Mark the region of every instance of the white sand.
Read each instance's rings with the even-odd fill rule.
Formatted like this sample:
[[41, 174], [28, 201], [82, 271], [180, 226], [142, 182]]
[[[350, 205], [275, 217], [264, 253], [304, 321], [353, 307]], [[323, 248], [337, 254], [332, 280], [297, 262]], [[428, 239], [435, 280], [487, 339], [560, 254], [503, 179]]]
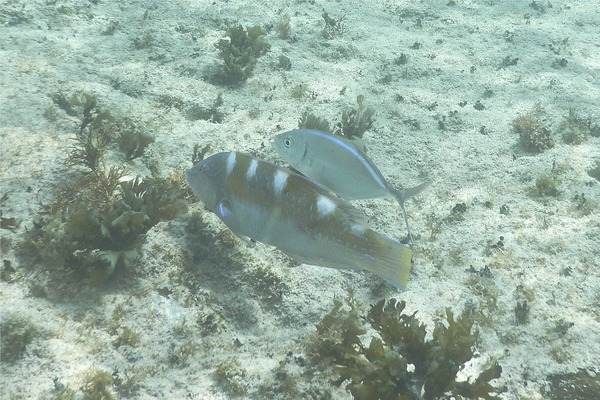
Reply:
[[[118, 397], [224, 399], [231, 395], [214, 381], [214, 369], [218, 362], [236, 360], [245, 376], [236, 378], [253, 393], [258, 386], [273, 379], [273, 371], [288, 352], [302, 356], [302, 343], [337, 298], [345, 298], [349, 287], [364, 306], [386, 297], [399, 297], [431, 328], [447, 306], [459, 313], [468, 303], [480, 312], [479, 365], [497, 358], [504, 371], [496, 386], [506, 388], [502, 399], [541, 399], [548, 375], [581, 371], [600, 373], [600, 217], [600, 184], [586, 173], [600, 157], [600, 138], [592, 138], [580, 145], [565, 145], [556, 132], [557, 146], [538, 155], [524, 153], [510, 127], [514, 118], [540, 104], [547, 112], [546, 123], [555, 133], [570, 108], [600, 124], [600, 3], [586, 0], [540, 2], [516, 1], [419, 1], [256, 1], [55, 1], [1, 2], [0, 8], [0, 126], [2, 215], [23, 220], [16, 232], [2, 229], [2, 259], [10, 261], [20, 277], [13, 283], [0, 282], [2, 316], [20, 315], [42, 331], [17, 363], [1, 363], [1, 399], [51, 397], [54, 379], [80, 395], [87, 375], [98, 369], [122, 380], [135, 375], [136, 388]], [[51, 201], [69, 170], [64, 164], [78, 122], [52, 104], [51, 94], [96, 94], [102, 107], [146, 125], [156, 139], [144, 156], [128, 163], [116, 151], [109, 156], [110, 165], [127, 164], [134, 174], [166, 176], [189, 167], [194, 144], [210, 144], [213, 151], [246, 151], [274, 161], [279, 160], [268, 144], [272, 135], [295, 127], [304, 109], [334, 121], [361, 94], [377, 111], [375, 127], [366, 134], [371, 157], [394, 186], [411, 186], [431, 176], [436, 183], [407, 206], [413, 230], [420, 238], [414, 249], [414, 271], [407, 291], [398, 293], [371, 274], [302, 266], [291, 268], [289, 258], [261, 244], [249, 249], [239, 241], [227, 250], [213, 247], [232, 242], [223, 225], [195, 203], [188, 214], [151, 229], [133, 280], [102, 288], [81, 288], [81, 295], [56, 302], [30, 295], [31, 272], [23, 269], [14, 251], [41, 205]], [[260, 25], [275, 24], [281, 9], [291, 15], [293, 41], [282, 40], [270, 31], [271, 52], [260, 58], [253, 77], [239, 88], [218, 87], [205, 78], [217, 72], [221, 61], [214, 46], [231, 24]], [[406, 236], [397, 204], [379, 200], [359, 203], [376, 229], [394, 238]], [[223, 94], [223, 124], [186, 120], [184, 112], [161, 105], [161, 95], [192, 105], [210, 106], [219, 92]], [[186, 227], [195, 212], [208, 220], [214, 255], [191, 260], [194, 237]], [[551, 171], [556, 164], [560, 196], [540, 200], [530, 194], [536, 178]], [[282, 279], [284, 294], [280, 302], [261, 297], [260, 278], [266, 271]], [[333, 17], [346, 15], [347, 32], [330, 40], [323, 39], [323, 8]], [[116, 347], [108, 326], [115, 322], [140, 334], [138, 345]], [[514, 307], [529, 295], [530, 321], [525, 325], [515, 325]], [[443, 222], [457, 203], [467, 204], [463, 221]], [[203, 336], [197, 322], [214, 315], [217, 332]], [[593, 201], [593, 213], [584, 215], [576, 209], [576, 194]], [[279, 71], [276, 67], [280, 54], [291, 58], [291, 71]], [[307, 96], [294, 100], [290, 91], [300, 83], [308, 86]], [[134, 49], [135, 38], [153, 37], [150, 47]], [[492, 276], [483, 279], [467, 269], [489, 267]], [[352, 398], [344, 389], [333, 389], [335, 398]], [[573, 324], [563, 336], [556, 331], [559, 323]], [[488, 250], [503, 235], [503, 251]], [[406, 66], [393, 63], [404, 52], [409, 58]], [[518, 59], [517, 64], [499, 68], [505, 58]], [[101, 35], [113, 23], [119, 23], [113, 35]], [[56, 122], [43, 117], [46, 110], [55, 110]], [[567, 66], [554, 68], [551, 63], [564, 58]], [[437, 122], [444, 117], [448, 130], [440, 130]], [[499, 213], [502, 204], [511, 208], [508, 216]], [[122, 319], [114, 319], [116, 307], [124, 312]], [[430, 221], [441, 230], [432, 237]], [[411, 129], [408, 119], [418, 123], [420, 130]], [[260, 110], [257, 118], [249, 116], [250, 109]], [[479, 99], [485, 109], [473, 108]]]

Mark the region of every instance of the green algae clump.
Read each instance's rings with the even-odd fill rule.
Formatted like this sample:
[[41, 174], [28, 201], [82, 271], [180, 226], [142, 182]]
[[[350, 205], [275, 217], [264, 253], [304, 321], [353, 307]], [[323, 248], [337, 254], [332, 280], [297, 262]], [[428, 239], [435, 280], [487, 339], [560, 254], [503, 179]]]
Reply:
[[118, 168], [112, 168], [108, 171], [95, 171], [74, 182], [71, 186], [64, 189], [53, 203], [49, 204], [37, 215], [32, 228], [27, 232], [26, 239], [21, 247], [22, 255], [33, 264], [41, 262], [51, 271], [64, 273], [63, 279], [69, 276], [93, 285], [103, 284], [117, 270], [119, 265], [127, 266], [129, 262], [137, 257], [146, 233], [159, 222], [173, 219], [187, 210], [186, 193], [181, 182], [175, 178], [169, 179], [151, 178], [122, 181], [126, 171]]
[[404, 314], [405, 302], [392, 299], [387, 302], [383, 300], [373, 305], [367, 315], [366, 320], [377, 334], [372, 337], [368, 346], [364, 344], [360, 337], [367, 333], [355, 305], [351, 304], [349, 310], [343, 308], [341, 302], [336, 301], [334, 308], [319, 324], [313, 341], [309, 343], [307, 352], [313, 363], [325, 365], [333, 361], [338, 378], [333, 381], [338, 384], [349, 381], [346, 387], [356, 399], [366, 400], [381, 399], [439, 399], [446, 395], [468, 398], [498, 399], [495, 394], [498, 390], [488, 382], [501, 376], [502, 369], [496, 361], [472, 380], [456, 382], [457, 374], [474, 355], [474, 349], [478, 336], [477, 330], [473, 332], [473, 323], [468, 310], [456, 318], [450, 309], [446, 309], [446, 322], [436, 324], [431, 340], [426, 340], [426, 327], [412, 314]]
[[255, 67], [258, 58], [266, 53], [270, 50], [270, 46], [264, 39], [266, 32], [262, 30], [258, 25], [247, 29], [240, 25], [238, 26], [229, 28], [226, 33], [229, 39], [220, 39], [216, 46], [224, 63], [223, 67], [227, 83], [230, 84], [238, 84], [247, 80], [251, 75]]
[[0, 320], [0, 362], [8, 364], [14, 363], [23, 358], [28, 347], [39, 333], [39, 329], [27, 319], [18, 315], [17, 313], [7, 313], [3, 309], [3, 314]]
[[552, 136], [551, 130], [544, 125], [542, 118], [545, 114], [544, 109], [538, 105], [527, 114], [521, 115], [514, 119], [512, 123], [512, 128], [515, 133], [519, 135], [519, 141], [523, 149], [528, 152], [535, 153], [540, 153], [550, 148], [554, 147], [554, 140]]
[[372, 127], [374, 120], [375, 109], [365, 105], [364, 96], [360, 95], [357, 98], [357, 108], [349, 108], [342, 113], [341, 120], [336, 126], [337, 128], [334, 133], [338, 135], [343, 136], [349, 139], [359, 139], [363, 137], [364, 133]]
[[571, 108], [561, 122], [558, 129], [561, 134], [564, 143], [574, 145], [580, 145], [587, 141], [593, 130], [591, 119], [579, 116], [575, 110]]

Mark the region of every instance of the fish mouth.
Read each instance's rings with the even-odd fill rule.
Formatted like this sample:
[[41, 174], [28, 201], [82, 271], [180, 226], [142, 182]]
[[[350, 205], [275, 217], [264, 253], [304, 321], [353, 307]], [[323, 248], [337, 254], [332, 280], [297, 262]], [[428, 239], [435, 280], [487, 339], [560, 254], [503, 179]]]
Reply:
[[195, 177], [200, 176], [199, 169], [196, 164], [194, 166], [188, 169], [185, 174], [188, 181], [188, 182]]

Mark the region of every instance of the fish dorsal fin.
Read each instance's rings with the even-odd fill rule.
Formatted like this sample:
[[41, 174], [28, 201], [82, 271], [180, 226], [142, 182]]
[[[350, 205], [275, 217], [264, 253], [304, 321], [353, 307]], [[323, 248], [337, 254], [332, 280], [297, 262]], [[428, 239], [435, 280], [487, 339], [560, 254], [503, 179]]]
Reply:
[[366, 154], [367, 151], [366, 140], [362, 138], [357, 138], [359, 139], [344, 139], [348, 142], [359, 151]]
[[366, 140], [363, 138], [356, 138], [351, 139], [347, 137], [341, 135], [329, 133], [330, 132], [325, 132], [319, 131], [320, 133], [334, 141], [338, 141], [352, 148], [359, 153], [366, 153], [367, 148], [366, 144]]

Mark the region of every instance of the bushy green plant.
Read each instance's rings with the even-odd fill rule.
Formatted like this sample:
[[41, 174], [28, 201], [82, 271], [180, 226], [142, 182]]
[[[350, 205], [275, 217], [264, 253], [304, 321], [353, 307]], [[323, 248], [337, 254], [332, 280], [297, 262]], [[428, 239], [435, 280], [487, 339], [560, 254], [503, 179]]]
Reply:
[[63, 93], [57, 93], [51, 96], [54, 104], [71, 116], [80, 120], [79, 128], [76, 133], [68, 160], [70, 165], [81, 165], [95, 172], [103, 162], [105, 154], [108, 150], [112, 142], [116, 142], [119, 148], [125, 155], [130, 160], [141, 156], [148, 145], [154, 142], [154, 138], [138, 126], [128, 119], [114, 116], [107, 110], [100, 107], [95, 96], [85, 93], [67, 98]]
[[524, 150], [535, 153], [540, 153], [554, 146], [554, 141], [550, 129], [545, 127], [541, 119], [545, 112], [541, 106], [537, 106], [527, 114], [521, 115], [514, 119], [512, 123], [512, 130], [519, 135], [519, 141]]
[[188, 108], [186, 112], [186, 119], [191, 120], [189, 121], [203, 120], [215, 123], [223, 123], [224, 115], [220, 108], [223, 104], [223, 98], [220, 92], [213, 103], [210, 107], [206, 107], [195, 104]]
[[364, 96], [360, 95], [357, 98], [357, 107], [345, 110], [342, 114], [340, 122], [336, 124], [337, 129], [333, 133], [343, 136], [350, 139], [362, 138], [365, 132], [371, 128], [374, 122], [375, 109], [366, 105], [364, 101]]
[[113, 391], [114, 381], [113, 375], [107, 371], [98, 369], [94, 369], [87, 372], [84, 378], [83, 385], [81, 388], [84, 400], [110, 400], [117, 399]]
[[290, 24], [291, 19], [289, 13], [283, 12], [279, 14], [279, 18], [275, 26], [275, 30], [278, 37], [282, 39], [286, 39], [286, 40], [291, 38], [291, 22]]
[[153, 137], [135, 124], [125, 120], [118, 125], [120, 125], [115, 140], [119, 148], [125, 155], [127, 159], [131, 160], [142, 156], [145, 150], [150, 144], [154, 142], [154, 137]]
[[312, 113], [307, 111], [304, 112], [299, 119], [298, 128], [313, 129], [345, 137], [349, 139], [358, 139], [362, 138], [365, 132], [371, 128], [374, 122], [374, 118], [375, 111], [372, 107], [366, 106], [364, 96], [361, 95], [357, 97], [357, 108], [349, 108], [343, 111], [339, 122], [336, 123], [334, 128], [332, 129], [329, 122], [324, 118], [319, 117]]
[[526, 300], [525, 299], [522, 303], [517, 301], [517, 305], [516, 305], [514, 310], [515, 316], [515, 320], [517, 325], [523, 325], [528, 323], [529, 319], [530, 308]]
[[99, 284], [111, 276], [118, 264], [127, 264], [127, 260], [136, 255], [147, 231], [160, 221], [171, 219], [186, 209], [185, 193], [182, 183], [174, 179], [162, 179], [152, 178], [121, 181], [124, 171], [114, 168], [107, 172], [97, 171], [76, 182], [73, 187], [60, 194], [55, 202], [45, 207], [44, 211], [39, 214], [22, 247], [26, 256], [34, 261], [40, 260], [52, 270], [65, 271], [68, 276], [75, 276], [92, 284]]
[[573, 109], [571, 108], [568, 113], [563, 119], [559, 125], [558, 130], [561, 134], [563, 141], [567, 144], [579, 145], [587, 141], [592, 131], [592, 124], [590, 119], [582, 117]]
[[347, 30], [345, 23], [346, 21], [346, 15], [343, 15], [335, 17], [331, 17], [328, 13], [323, 10], [322, 17], [325, 23], [324, 28], [322, 32], [324, 38], [328, 39], [332, 39], [345, 33]]
[[553, 175], [549, 174], [543, 174], [536, 179], [535, 184], [535, 188], [533, 193], [541, 197], [557, 197], [560, 193], [558, 188], [557, 179]]
[[341, 302], [336, 301], [333, 309], [317, 327], [317, 332], [308, 345], [307, 353], [314, 364], [326, 365], [333, 363], [339, 376], [336, 382], [350, 382], [346, 387], [356, 399], [438, 399], [447, 394], [457, 397], [470, 398], [497, 399], [493, 393], [497, 390], [488, 382], [499, 377], [503, 369], [495, 362], [472, 381], [456, 382], [457, 373], [473, 356], [478, 333], [472, 332], [473, 322], [467, 310], [456, 319], [450, 309], [446, 309], [446, 323], [438, 323], [434, 329], [432, 339], [426, 340], [426, 327], [412, 314], [404, 314], [405, 303], [392, 299], [387, 302], [383, 300], [373, 305], [365, 318], [378, 335], [372, 337], [368, 347], [361, 338], [367, 331], [364, 326], [355, 305], [351, 303], [349, 309], [343, 307]]
[[93, 171], [97, 169], [102, 161], [111, 141], [113, 136], [117, 129], [114, 119], [110, 112], [99, 107], [95, 96], [85, 93], [79, 96], [72, 96], [69, 100], [62, 94], [56, 94], [52, 96], [54, 103], [62, 109], [69, 115], [80, 119], [80, 125], [75, 137], [75, 141], [71, 148], [71, 152], [69, 156], [69, 162], [73, 165], [81, 164]]
[[265, 40], [266, 33], [258, 26], [246, 29], [241, 25], [229, 28], [226, 32], [228, 39], [222, 39], [215, 45], [219, 51], [219, 55], [223, 59], [224, 65], [224, 71], [228, 84], [238, 84], [248, 79], [251, 75], [255, 67], [258, 58], [266, 53], [270, 50], [270, 46]]
[[6, 313], [4, 310], [0, 319], [0, 361], [3, 363], [13, 363], [21, 359], [39, 331], [30, 321], [16, 314]]
[[205, 155], [211, 150], [210, 145], [206, 145], [201, 148], [199, 144], [195, 144], [193, 148], [192, 156], [191, 158], [192, 164], [195, 164], [203, 160]]
[[329, 122], [325, 119], [317, 116], [311, 112], [305, 111], [299, 119], [298, 123], [298, 127], [304, 129], [313, 129], [318, 130], [323, 132], [332, 133]]
[[220, 386], [230, 394], [236, 396], [240, 396], [246, 394], [248, 389], [245, 380], [247, 373], [244, 369], [242, 369], [237, 359], [234, 358], [217, 364], [214, 372], [214, 376], [217, 383]]
[[350, 350], [361, 344], [359, 336], [365, 334], [366, 330], [361, 321], [359, 311], [353, 300], [350, 300], [348, 305], [344, 306], [342, 302], [338, 300], [334, 300], [334, 307], [319, 323], [315, 334], [307, 344], [307, 354], [314, 363], [328, 365], [332, 363], [336, 365], [346, 365], [354, 360], [355, 356]]
[[589, 176], [594, 178], [599, 181], [600, 181], [600, 160], [597, 160], [592, 168], [590, 168], [587, 172]]

